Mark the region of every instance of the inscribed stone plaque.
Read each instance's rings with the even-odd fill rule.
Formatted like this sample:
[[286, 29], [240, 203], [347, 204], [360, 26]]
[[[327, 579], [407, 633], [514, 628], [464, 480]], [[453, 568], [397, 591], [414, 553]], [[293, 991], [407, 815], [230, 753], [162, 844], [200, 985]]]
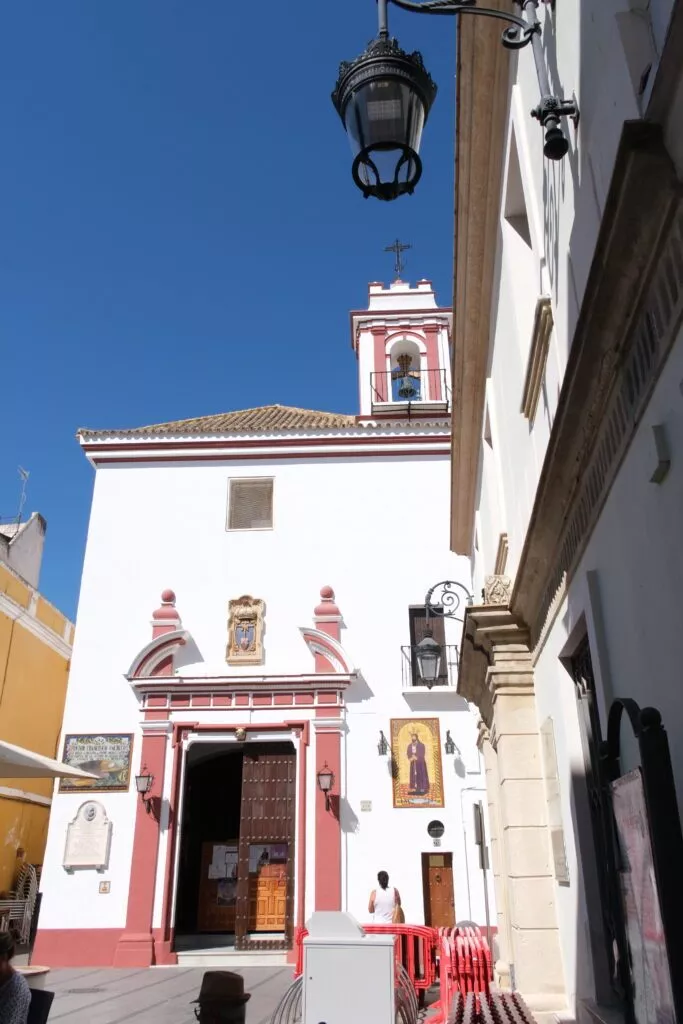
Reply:
[[372, 809], [372, 802], [369, 800], [361, 800], [360, 806], [361, 812], [370, 812]]
[[63, 866], [69, 872], [79, 869], [103, 870], [108, 867], [112, 829], [112, 824], [107, 817], [104, 807], [96, 801], [88, 801], [80, 806], [74, 820], [68, 825]]

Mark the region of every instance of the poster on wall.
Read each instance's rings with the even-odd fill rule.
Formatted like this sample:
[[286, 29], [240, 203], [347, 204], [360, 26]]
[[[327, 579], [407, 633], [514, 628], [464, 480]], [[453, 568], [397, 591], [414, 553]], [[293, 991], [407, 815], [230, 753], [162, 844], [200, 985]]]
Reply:
[[127, 791], [129, 787], [133, 740], [133, 734], [79, 734], [65, 736], [63, 761], [71, 767], [75, 767], [96, 775], [97, 779], [62, 778], [59, 787], [60, 792], [79, 791]]
[[439, 808], [444, 806], [439, 719], [391, 719], [392, 776], [393, 782], [393, 804], [395, 808]]
[[611, 782], [612, 801], [620, 852], [619, 879], [630, 954], [635, 1018], [638, 1024], [675, 1024], [676, 1018], [674, 1010], [669, 963], [660, 911], [659, 897], [655, 875], [648, 819], [641, 770], [637, 769]]

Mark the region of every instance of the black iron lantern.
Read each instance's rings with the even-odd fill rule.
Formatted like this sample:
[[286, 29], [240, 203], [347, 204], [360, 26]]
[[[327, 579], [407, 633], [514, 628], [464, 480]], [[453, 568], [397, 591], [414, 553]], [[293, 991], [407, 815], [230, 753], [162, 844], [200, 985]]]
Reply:
[[148, 795], [152, 787], [154, 781], [154, 777], [149, 771], [146, 765], [141, 768], [140, 774], [136, 775], [135, 778], [136, 789], [145, 804], [147, 804], [148, 799]]
[[552, 0], [514, 0], [521, 13], [478, 7], [478, 0], [377, 0], [379, 34], [355, 60], [342, 63], [332, 99], [345, 127], [355, 155], [352, 171], [354, 181], [365, 195], [388, 201], [413, 191], [423, 172], [419, 152], [422, 135], [437, 89], [418, 52], [408, 53], [400, 48], [397, 40], [389, 37], [387, 10], [389, 1], [403, 10], [422, 14], [480, 16], [507, 22], [501, 41], [507, 49], [518, 50], [532, 44], [541, 96], [539, 106], [531, 113], [545, 129], [544, 153], [549, 159], [561, 160], [570, 148], [561, 126], [561, 119], [570, 116], [578, 126], [578, 108], [574, 100], [568, 101], [552, 94], [545, 63], [541, 34], [542, 28], [535, 11], [539, 4]]
[[330, 809], [330, 792], [334, 786], [335, 777], [333, 772], [325, 761], [324, 767], [317, 772], [317, 779], [318, 787], [325, 797], [326, 810]]
[[386, 756], [388, 752], [388, 743], [384, 735], [383, 731], [380, 731], [380, 738], [377, 745], [378, 751], [379, 756]]
[[431, 688], [439, 677], [440, 671], [442, 652], [441, 646], [434, 639], [431, 630], [425, 632], [423, 639], [416, 645], [416, 658], [420, 677], [427, 687]]
[[408, 53], [401, 49], [396, 39], [391, 39], [380, 30], [380, 34], [355, 61], [341, 63], [337, 84], [332, 95], [333, 103], [343, 122], [355, 156], [352, 169], [353, 178], [365, 197], [371, 196], [389, 201], [403, 194], [411, 194], [421, 176], [422, 168], [419, 151], [423, 129], [436, 95], [437, 89], [418, 52]]
[[456, 746], [451, 736], [450, 730], [447, 730], [446, 734], [446, 738], [444, 746], [445, 751], [446, 755], [451, 755], [455, 754], [456, 750]]

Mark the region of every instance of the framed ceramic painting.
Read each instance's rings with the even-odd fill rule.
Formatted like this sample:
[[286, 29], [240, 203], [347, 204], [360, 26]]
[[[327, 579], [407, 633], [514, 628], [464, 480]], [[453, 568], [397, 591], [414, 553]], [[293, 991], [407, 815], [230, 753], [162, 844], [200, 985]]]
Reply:
[[393, 804], [395, 808], [440, 808], [444, 806], [444, 801], [439, 719], [391, 719], [391, 738], [393, 794]]
[[68, 765], [96, 775], [97, 779], [61, 778], [59, 786], [59, 792], [82, 791], [96, 791], [105, 792], [127, 791], [129, 787], [133, 744], [133, 734], [73, 734], [65, 736], [63, 760]]

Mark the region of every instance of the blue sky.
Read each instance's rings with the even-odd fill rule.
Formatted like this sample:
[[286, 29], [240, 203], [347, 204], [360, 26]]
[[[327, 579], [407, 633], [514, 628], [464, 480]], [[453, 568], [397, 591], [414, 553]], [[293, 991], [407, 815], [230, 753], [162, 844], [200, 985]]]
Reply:
[[330, 99], [340, 60], [353, 58], [376, 33], [374, 0], [300, 0], [296, 5], [263, 0], [24, 0], [4, 7], [0, 44], [0, 212], [0, 312], [3, 430], [0, 452], [0, 517], [15, 515], [19, 493], [18, 464], [30, 470], [26, 511], [41, 511], [49, 523], [40, 589], [67, 614], [75, 616], [94, 474], [73, 437], [77, 428], [130, 426], [275, 402], [324, 409], [356, 412], [356, 366], [349, 344], [347, 310], [365, 305], [368, 280], [391, 280], [392, 257], [382, 249], [397, 236], [413, 244], [405, 277], [432, 279], [442, 305], [450, 304], [452, 263], [455, 27], [451, 19], [390, 12], [390, 27], [405, 48], [419, 48], [440, 89], [423, 141], [424, 175], [415, 195], [387, 204], [363, 199], [350, 178], [350, 148]]

